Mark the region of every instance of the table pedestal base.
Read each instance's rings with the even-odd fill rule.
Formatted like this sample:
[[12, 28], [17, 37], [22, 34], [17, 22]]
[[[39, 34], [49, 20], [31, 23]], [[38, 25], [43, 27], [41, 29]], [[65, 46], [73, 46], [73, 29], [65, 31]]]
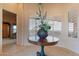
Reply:
[[39, 52], [37, 52], [37, 56], [46, 56], [44, 49], [44, 45], [41, 46], [41, 51]]

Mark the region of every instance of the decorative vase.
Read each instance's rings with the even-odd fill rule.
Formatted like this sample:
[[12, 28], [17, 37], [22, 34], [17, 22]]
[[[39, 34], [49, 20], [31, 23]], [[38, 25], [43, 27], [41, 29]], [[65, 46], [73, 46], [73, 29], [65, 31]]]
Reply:
[[48, 36], [48, 32], [47, 32], [44, 30], [43, 29], [39, 29], [37, 34], [39, 37], [40, 38], [39, 41], [40, 42], [42, 43], [46, 41], [46, 37]]

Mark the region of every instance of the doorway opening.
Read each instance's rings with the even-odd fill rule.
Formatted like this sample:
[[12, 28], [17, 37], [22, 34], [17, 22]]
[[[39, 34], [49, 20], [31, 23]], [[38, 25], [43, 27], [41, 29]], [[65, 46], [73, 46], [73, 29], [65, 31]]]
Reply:
[[12, 45], [16, 44], [16, 35], [17, 31], [16, 33], [17, 28], [16, 21], [16, 14], [14, 13], [3, 9], [2, 11], [3, 15], [2, 13], [3, 18], [2, 31], [2, 39], [3, 37], [2, 43], [3, 47], [2, 45], [3, 51], [4, 51], [8, 50], [11, 46], [12, 48]]

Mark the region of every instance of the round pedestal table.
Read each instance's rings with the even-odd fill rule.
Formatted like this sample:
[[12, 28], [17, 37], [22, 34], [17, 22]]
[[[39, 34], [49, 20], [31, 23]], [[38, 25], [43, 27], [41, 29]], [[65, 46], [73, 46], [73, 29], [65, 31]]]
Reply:
[[46, 56], [44, 49], [45, 46], [55, 45], [59, 42], [58, 41], [50, 42], [44, 41], [43, 43], [34, 41], [29, 40], [29, 42], [33, 44], [38, 45], [41, 47], [41, 51], [37, 51], [37, 56]]

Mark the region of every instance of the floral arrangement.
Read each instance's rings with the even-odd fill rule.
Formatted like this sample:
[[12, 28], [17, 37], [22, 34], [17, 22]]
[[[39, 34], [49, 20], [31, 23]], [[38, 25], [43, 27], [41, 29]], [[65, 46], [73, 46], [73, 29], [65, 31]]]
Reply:
[[39, 29], [37, 34], [39, 37], [40, 38], [39, 41], [40, 42], [42, 43], [46, 41], [46, 37], [48, 36], [48, 32], [51, 28], [51, 26], [49, 26], [47, 22], [44, 21], [48, 18], [46, 18], [47, 12], [44, 13], [44, 15], [42, 9], [41, 11], [42, 7], [41, 9], [41, 4], [39, 4], [39, 8], [38, 12], [36, 12], [37, 15], [39, 20], [41, 20], [41, 25], [39, 25], [40, 29]]

